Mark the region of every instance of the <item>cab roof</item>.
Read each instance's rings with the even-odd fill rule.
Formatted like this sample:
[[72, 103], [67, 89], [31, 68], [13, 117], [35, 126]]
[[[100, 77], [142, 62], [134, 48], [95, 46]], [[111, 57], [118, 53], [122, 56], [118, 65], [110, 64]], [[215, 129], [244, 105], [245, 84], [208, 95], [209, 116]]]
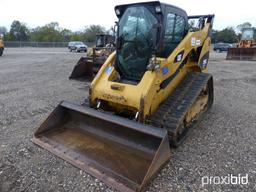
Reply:
[[124, 4], [115, 6], [115, 12], [118, 8], [120, 12], [120, 14], [116, 16], [119, 18], [123, 15], [123, 14], [126, 8], [133, 6], [142, 5], [144, 5], [146, 7], [151, 7], [160, 6], [162, 11], [161, 14], [165, 15], [166, 12], [171, 12], [173, 11], [180, 14], [181, 15], [183, 15], [187, 17], [187, 15], [186, 11], [176, 6], [164, 3], [157, 1], [151, 1], [149, 2], [141, 2], [129, 4]]

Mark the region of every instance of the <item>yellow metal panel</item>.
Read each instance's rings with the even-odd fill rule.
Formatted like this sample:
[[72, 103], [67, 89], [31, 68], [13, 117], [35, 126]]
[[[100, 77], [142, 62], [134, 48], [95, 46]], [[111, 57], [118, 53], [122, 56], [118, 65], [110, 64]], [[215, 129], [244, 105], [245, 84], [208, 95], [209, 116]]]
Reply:
[[[116, 52], [113, 52], [106, 61], [96, 76], [91, 85], [91, 101], [94, 105], [98, 99], [108, 101], [122, 108], [122, 106], [125, 108], [129, 107], [141, 112], [145, 116], [151, 115], [158, 108], [159, 104], [166, 99], [183, 79], [188, 71], [195, 70], [195, 69], [200, 70], [198, 63], [187, 59], [187, 63], [184, 67], [180, 67], [185, 58], [190, 54], [192, 50], [196, 50], [198, 47], [202, 47], [202, 53], [200, 58], [209, 50], [210, 38], [207, 37], [210, 24], [207, 24], [202, 30], [194, 32], [189, 32], [176, 48], [170, 55], [168, 58], [157, 58], [157, 61], [160, 65], [160, 70], [156, 71], [146, 71], [140, 82], [136, 85], [127, 84], [111, 81], [117, 72], [115, 70], [113, 66], [114, 60], [116, 56]], [[184, 51], [182, 60], [178, 62], [174, 63], [175, 57], [182, 51]], [[171, 81], [161, 90], [160, 86], [163, 81], [171, 77]], [[168, 68], [167, 73], [163, 75], [162, 68]], [[143, 103], [143, 107], [140, 107]]]

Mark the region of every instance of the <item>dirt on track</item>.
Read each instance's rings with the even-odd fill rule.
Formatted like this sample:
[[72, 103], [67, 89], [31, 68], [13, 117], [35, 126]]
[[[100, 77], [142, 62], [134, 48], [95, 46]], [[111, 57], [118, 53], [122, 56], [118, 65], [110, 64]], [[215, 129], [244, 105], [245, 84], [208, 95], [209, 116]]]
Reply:
[[[113, 191], [100, 181], [33, 144], [30, 140], [34, 132], [60, 101], [67, 100], [82, 103], [88, 92], [89, 82], [72, 81], [68, 79], [73, 67], [83, 53], [69, 53], [66, 49], [58, 48], [6, 48], [3, 57], [0, 57], [0, 186], [0, 192], [51, 191]], [[177, 149], [172, 149], [172, 157], [169, 164], [164, 168], [151, 184], [148, 191], [250, 191], [256, 191], [256, 96], [256, 62], [238, 61], [225, 61], [225, 53], [212, 53], [209, 65], [214, 78], [215, 100], [211, 110], [204, 119], [191, 133], [185, 142]], [[202, 177], [223, 177], [231, 174], [236, 176], [241, 173], [242, 177], [247, 174], [249, 183], [245, 185], [220, 184], [216, 185], [211, 184], [202, 186]]]

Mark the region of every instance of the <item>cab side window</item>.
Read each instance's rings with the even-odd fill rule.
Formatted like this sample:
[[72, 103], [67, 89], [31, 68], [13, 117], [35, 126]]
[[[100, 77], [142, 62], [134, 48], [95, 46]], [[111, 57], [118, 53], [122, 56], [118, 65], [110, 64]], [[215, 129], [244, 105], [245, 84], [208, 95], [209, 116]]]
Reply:
[[162, 56], [164, 57], [168, 57], [177, 46], [183, 38], [184, 37], [185, 27], [186, 25], [185, 20], [182, 16], [171, 13], [168, 13], [166, 16], [166, 21], [164, 37], [163, 48]]
[[175, 23], [175, 15], [171, 13], [167, 14], [166, 22], [165, 33], [164, 40], [167, 42], [171, 42], [173, 39], [173, 35]]
[[175, 42], [179, 42], [183, 39], [185, 28], [185, 22], [184, 18], [178, 15], [176, 16], [175, 25], [174, 36], [174, 40]]

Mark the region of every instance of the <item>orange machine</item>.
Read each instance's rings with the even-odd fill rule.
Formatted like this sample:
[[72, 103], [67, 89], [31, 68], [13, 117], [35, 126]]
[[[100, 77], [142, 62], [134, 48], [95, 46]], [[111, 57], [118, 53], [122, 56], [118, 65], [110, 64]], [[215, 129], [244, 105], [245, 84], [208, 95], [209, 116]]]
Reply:
[[256, 41], [254, 38], [254, 29], [252, 28], [244, 28], [242, 32], [242, 36], [240, 42], [239, 42], [237, 47], [233, 48], [229, 48], [228, 51], [226, 59], [229, 60], [256, 60]]

